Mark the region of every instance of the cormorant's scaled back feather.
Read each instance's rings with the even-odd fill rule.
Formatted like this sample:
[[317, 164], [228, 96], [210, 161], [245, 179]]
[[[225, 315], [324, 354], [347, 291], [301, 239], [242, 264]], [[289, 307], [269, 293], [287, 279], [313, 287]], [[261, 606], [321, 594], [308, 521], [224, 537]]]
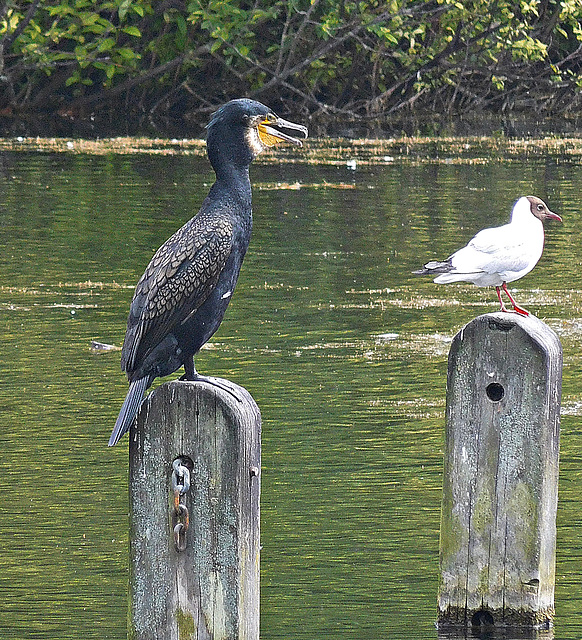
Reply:
[[199, 308], [214, 288], [232, 248], [232, 224], [222, 217], [216, 218], [209, 212], [202, 211], [190, 224], [181, 228], [157, 251], [137, 285], [128, 318], [127, 336], [122, 349], [121, 366], [124, 371], [132, 371], [138, 362], [145, 359], [152, 348], [156, 347], [171, 328], [181, 323]]

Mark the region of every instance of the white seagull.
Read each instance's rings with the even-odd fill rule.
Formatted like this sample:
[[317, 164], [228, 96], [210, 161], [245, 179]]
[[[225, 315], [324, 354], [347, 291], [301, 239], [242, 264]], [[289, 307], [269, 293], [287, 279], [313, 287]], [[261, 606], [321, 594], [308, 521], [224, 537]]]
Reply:
[[552, 212], [542, 200], [534, 196], [525, 196], [519, 198], [514, 205], [509, 223], [502, 226], [482, 230], [463, 248], [455, 252], [444, 262], [432, 261], [413, 273], [419, 275], [437, 275], [434, 283], [447, 283], [463, 281], [472, 283], [478, 286], [495, 286], [501, 307], [501, 311], [508, 311], [503, 302], [501, 295], [501, 288], [507, 294], [515, 312], [525, 316], [529, 315], [528, 311], [518, 306], [507, 289], [506, 283], [517, 280], [531, 271], [539, 260], [543, 252], [544, 238], [543, 222], [550, 220], [563, 221], [560, 216]]

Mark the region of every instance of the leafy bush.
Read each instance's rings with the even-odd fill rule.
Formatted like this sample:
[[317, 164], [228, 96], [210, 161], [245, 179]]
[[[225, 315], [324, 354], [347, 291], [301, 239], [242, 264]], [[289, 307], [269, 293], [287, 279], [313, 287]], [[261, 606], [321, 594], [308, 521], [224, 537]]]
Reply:
[[254, 0], [65, 0], [9, 0], [0, 11], [0, 107], [4, 114], [45, 111], [83, 118], [92, 112], [109, 113], [113, 121], [124, 111], [136, 122], [163, 125], [163, 120], [176, 115], [197, 123], [204, 122], [217, 104], [244, 94], [261, 100], [284, 113], [301, 114], [322, 128], [348, 122], [372, 130], [390, 118], [406, 113], [452, 115], [476, 111], [513, 112], [524, 110], [544, 115], [556, 115], [579, 109], [580, 67], [582, 56], [582, 3], [577, 0], [517, 0], [387, 0]]

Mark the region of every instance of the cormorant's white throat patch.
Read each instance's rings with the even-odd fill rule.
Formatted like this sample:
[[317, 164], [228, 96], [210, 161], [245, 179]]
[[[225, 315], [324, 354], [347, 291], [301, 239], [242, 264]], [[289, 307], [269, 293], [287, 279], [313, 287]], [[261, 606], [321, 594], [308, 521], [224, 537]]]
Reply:
[[246, 135], [247, 142], [254, 156], [259, 154], [264, 150], [264, 146], [260, 139], [257, 128], [254, 126], [247, 130]]

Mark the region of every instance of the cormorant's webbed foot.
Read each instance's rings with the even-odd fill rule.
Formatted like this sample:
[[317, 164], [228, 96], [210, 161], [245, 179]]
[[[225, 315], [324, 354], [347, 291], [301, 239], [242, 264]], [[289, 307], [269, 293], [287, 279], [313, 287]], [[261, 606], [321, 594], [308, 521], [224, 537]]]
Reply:
[[207, 376], [199, 375], [194, 369], [194, 374], [189, 375], [186, 373], [179, 379], [182, 381], [202, 381], [221, 389], [225, 391], [230, 394], [233, 398], [239, 402], [242, 402], [243, 400], [236, 392], [233, 388], [227, 385], [215, 378]]

